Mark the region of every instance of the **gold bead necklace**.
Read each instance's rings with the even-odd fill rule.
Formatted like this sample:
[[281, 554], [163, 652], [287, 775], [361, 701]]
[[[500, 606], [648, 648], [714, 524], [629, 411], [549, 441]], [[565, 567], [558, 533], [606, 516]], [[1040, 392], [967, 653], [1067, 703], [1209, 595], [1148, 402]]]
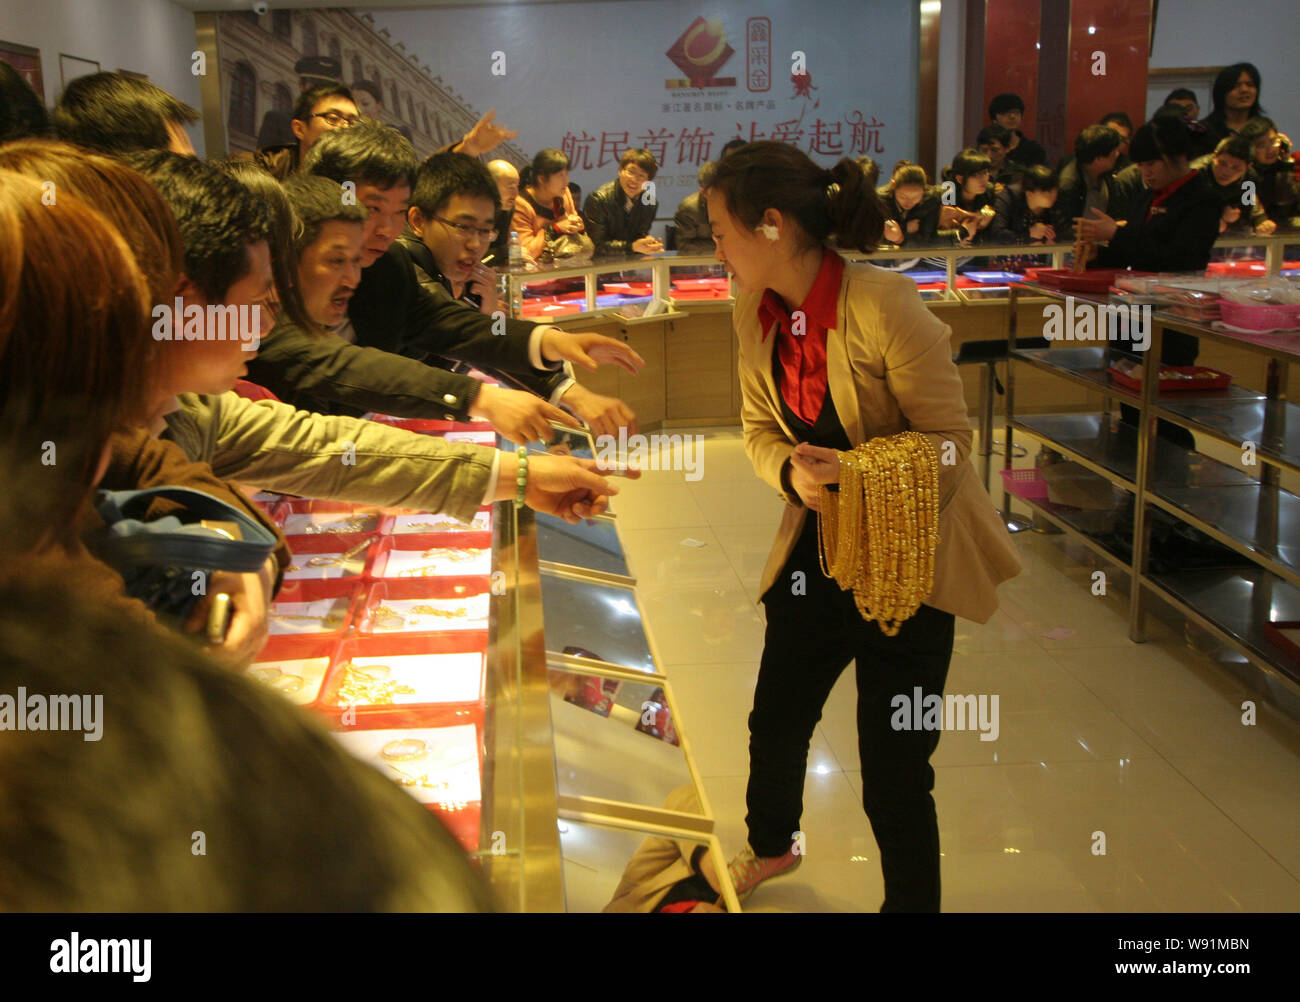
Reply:
[[827, 484], [820, 487], [819, 558], [822, 571], [846, 590], [853, 590], [856, 606], [866, 621], [876, 621], [887, 636], [897, 635], [902, 623], [914, 615], [933, 587], [934, 558], [938, 540], [938, 464], [934, 446], [925, 435], [911, 431], [866, 442], [850, 452], [840, 452], [839, 494], [831, 493]]

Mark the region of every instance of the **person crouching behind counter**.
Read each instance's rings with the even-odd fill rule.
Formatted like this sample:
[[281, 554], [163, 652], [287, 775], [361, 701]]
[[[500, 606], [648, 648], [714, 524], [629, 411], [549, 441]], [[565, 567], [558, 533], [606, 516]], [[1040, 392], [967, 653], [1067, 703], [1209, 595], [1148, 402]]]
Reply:
[[[800, 831], [803, 787], [810, 738], [835, 681], [850, 661], [856, 661], [863, 802], [882, 855], [886, 911], [938, 911], [940, 903], [939, 841], [930, 760], [940, 738], [937, 730], [895, 730], [893, 701], [918, 689], [941, 698], [953, 647], [955, 616], [986, 623], [997, 608], [996, 586], [1021, 570], [1017, 551], [968, 459], [972, 438], [960, 376], [951, 359], [950, 329], [925, 307], [912, 279], [868, 264], [847, 264], [828, 244], [832, 236], [842, 248], [871, 251], [880, 238], [885, 219], [858, 166], [846, 158], [827, 171], [791, 145], [762, 141], [747, 145], [720, 163], [707, 199], [718, 258], [733, 275], [745, 445], [755, 471], [787, 501], [784, 516], [761, 582], [768, 623], [750, 723], [750, 773], [747, 793], [749, 845], [729, 866], [738, 894], [746, 895], [761, 881], [796, 868], [803, 858], [791, 835]], [[865, 442], [909, 430], [922, 434], [935, 449], [938, 477], [939, 538], [934, 553], [933, 587], [893, 637], [862, 617], [853, 595], [821, 573], [818, 548], [819, 487], [839, 480], [841, 454]]]

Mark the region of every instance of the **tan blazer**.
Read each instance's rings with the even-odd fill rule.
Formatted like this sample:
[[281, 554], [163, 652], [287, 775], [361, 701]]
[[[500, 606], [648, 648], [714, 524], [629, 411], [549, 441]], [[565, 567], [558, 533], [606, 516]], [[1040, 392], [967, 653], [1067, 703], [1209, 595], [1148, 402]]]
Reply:
[[[848, 439], [854, 446], [873, 438], [914, 430], [928, 435], [939, 457], [940, 519], [933, 588], [925, 604], [981, 624], [997, 609], [996, 585], [1020, 573], [1018, 552], [969, 460], [972, 437], [960, 377], [951, 357], [950, 330], [924, 304], [911, 278], [864, 263], [845, 265], [835, 328], [827, 333], [828, 388]], [[783, 419], [771, 368], [775, 332], [764, 341], [757, 313], [759, 294], [739, 293], [733, 318], [739, 341], [742, 412], [746, 450], [758, 474], [781, 493], [788, 503], [762, 577], [762, 594], [775, 583], [798, 537], [807, 511], [797, 497], [784, 493], [780, 472], [797, 441]], [[956, 462], [944, 465], [945, 453]]]

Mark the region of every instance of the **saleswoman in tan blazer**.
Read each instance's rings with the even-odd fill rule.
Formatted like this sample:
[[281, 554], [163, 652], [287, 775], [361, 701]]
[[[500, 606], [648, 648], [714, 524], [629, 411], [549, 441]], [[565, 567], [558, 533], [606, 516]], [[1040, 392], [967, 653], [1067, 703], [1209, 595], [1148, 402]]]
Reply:
[[[865, 808], [881, 851], [886, 911], [936, 911], [940, 905], [939, 847], [930, 756], [938, 744], [938, 731], [895, 728], [899, 697], [942, 695], [953, 645], [955, 615], [985, 623], [997, 607], [996, 586], [1021, 570], [1016, 550], [968, 459], [972, 436], [960, 379], [951, 357], [950, 330], [925, 307], [911, 278], [864, 264], [847, 264], [827, 243], [870, 250], [877, 246], [885, 222], [877, 201], [850, 159], [826, 171], [793, 146], [764, 141], [742, 147], [722, 162], [706, 198], [718, 257], [733, 274], [746, 449], [758, 474], [782, 494], [788, 504], [761, 582], [768, 624], [750, 724], [751, 769], [747, 795], [749, 846], [730, 866], [739, 895], [800, 864], [805, 844], [799, 833], [808, 746], [828, 694], [849, 660], [857, 663], [859, 745]], [[816, 510], [820, 485], [839, 480], [838, 451], [907, 430], [926, 434], [939, 460], [939, 541], [935, 555], [933, 588], [916, 614], [891, 638], [861, 616], [852, 594], [824, 575], [819, 564]]]

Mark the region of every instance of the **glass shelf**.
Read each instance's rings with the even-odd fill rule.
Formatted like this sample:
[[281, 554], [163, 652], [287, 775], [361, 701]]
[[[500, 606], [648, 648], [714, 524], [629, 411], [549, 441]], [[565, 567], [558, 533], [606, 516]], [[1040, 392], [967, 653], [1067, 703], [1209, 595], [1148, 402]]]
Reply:
[[1300, 405], [1281, 400], [1268, 400], [1257, 395], [1253, 398], [1211, 399], [1209, 395], [1186, 399], [1170, 395], [1160, 398], [1156, 413], [1235, 446], [1247, 441], [1255, 443], [1259, 459], [1300, 473]]
[[[1134, 402], [1139, 400], [1138, 392], [1113, 382], [1109, 372], [1110, 354], [1106, 347], [1082, 347], [1076, 348], [1020, 349], [1011, 356], [1018, 360], [1066, 378], [1096, 392]], [[1164, 393], [1159, 398], [1164, 407], [1191, 404], [1203, 413], [1211, 413], [1217, 405], [1239, 401], [1260, 401], [1264, 399], [1263, 394], [1234, 385], [1222, 390], [1199, 393], [1194, 392]]]
[[[1012, 419], [1012, 427], [1031, 434], [1063, 452], [1070, 453], [1084, 465], [1130, 491], [1136, 491], [1137, 465], [1137, 430], [1098, 413], [1032, 415]], [[1226, 486], [1256, 483], [1248, 474], [1195, 452], [1190, 452], [1157, 438], [1154, 475], [1154, 489], [1194, 486]]]
[[657, 668], [642, 622], [642, 618], [635, 592], [630, 588], [584, 580], [544, 570], [541, 575], [541, 590], [547, 649], [559, 654], [570, 653], [644, 672], [656, 672]]
[[536, 517], [538, 532], [538, 552], [541, 560], [606, 573], [630, 577], [630, 572], [613, 520], [599, 519], [570, 524], [556, 517], [539, 513]]
[[1267, 569], [1280, 574], [1300, 587], [1300, 499], [1287, 491], [1270, 485], [1256, 484], [1221, 487], [1157, 488], [1154, 495], [1174, 514], [1182, 513], [1192, 525], [1244, 554], [1267, 562]]
[[1265, 634], [1264, 628], [1269, 620], [1300, 621], [1300, 591], [1262, 568], [1243, 568], [1229, 571], [1201, 571], [1149, 576], [1149, 584], [1262, 661], [1281, 670], [1292, 679], [1300, 681], [1300, 667], [1293, 654], [1281, 648]]

